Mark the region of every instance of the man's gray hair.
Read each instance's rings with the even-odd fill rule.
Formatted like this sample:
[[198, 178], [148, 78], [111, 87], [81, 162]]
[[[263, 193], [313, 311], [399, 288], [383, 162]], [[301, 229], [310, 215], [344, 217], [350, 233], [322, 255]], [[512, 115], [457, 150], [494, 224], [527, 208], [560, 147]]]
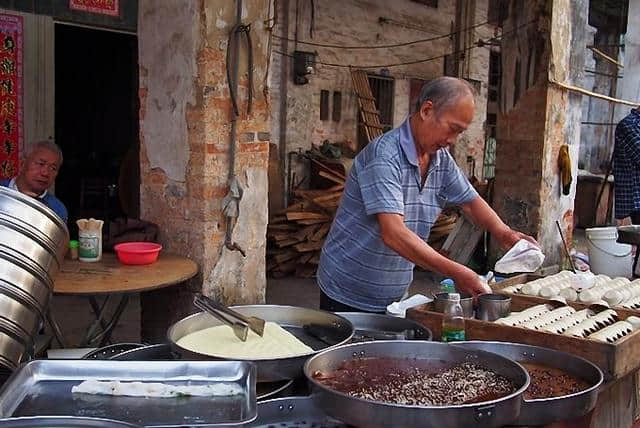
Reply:
[[58, 145], [52, 141], [48, 140], [42, 140], [30, 144], [26, 148], [24, 156], [24, 159], [27, 159], [37, 151], [43, 149], [48, 150], [58, 155], [60, 162], [60, 166], [63, 162], [63, 155], [62, 151]]
[[419, 111], [423, 103], [430, 100], [433, 104], [434, 110], [438, 113], [454, 104], [461, 98], [465, 96], [474, 96], [474, 89], [467, 81], [458, 78], [445, 76], [437, 78], [428, 82], [422, 87], [420, 95], [416, 103], [416, 112]]

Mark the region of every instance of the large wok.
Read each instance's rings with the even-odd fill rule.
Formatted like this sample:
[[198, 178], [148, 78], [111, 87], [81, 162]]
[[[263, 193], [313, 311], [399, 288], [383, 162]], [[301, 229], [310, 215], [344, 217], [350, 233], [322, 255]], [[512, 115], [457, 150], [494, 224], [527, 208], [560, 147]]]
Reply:
[[[302, 366], [307, 359], [321, 351], [349, 342], [354, 332], [352, 324], [346, 319], [336, 314], [324, 311], [299, 307], [275, 305], [244, 305], [231, 308], [246, 316], [255, 316], [278, 324], [315, 350], [313, 352], [285, 358], [267, 359], [243, 359], [256, 364], [258, 373], [257, 378], [258, 382], [271, 382], [302, 377]], [[186, 349], [176, 344], [179, 339], [193, 332], [214, 326], [223, 325], [220, 321], [206, 313], [200, 312], [182, 319], [169, 328], [167, 336], [172, 347], [185, 359], [228, 359], [222, 356], [203, 354]]]
[[[498, 427], [506, 425], [517, 419], [522, 403], [522, 395], [529, 384], [529, 376], [525, 369], [519, 364], [504, 357], [484, 351], [470, 350], [443, 343], [423, 341], [374, 341], [347, 345], [324, 351], [308, 360], [304, 367], [304, 373], [312, 387], [312, 397], [315, 405], [329, 416], [354, 426], [372, 428], [388, 427], [419, 428], [488, 427]], [[320, 372], [326, 373], [337, 369], [344, 361], [363, 357], [382, 357], [391, 358], [427, 360], [428, 365], [438, 368], [468, 361], [489, 369], [512, 380], [517, 389], [514, 393], [499, 399], [480, 403], [449, 406], [416, 406], [391, 404], [349, 396], [326, 386], [314, 378], [313, 373]]]
[[600, 369], [589, 361], [571, 354], [542, 347], [515, 343], [499, 342], [470, 341], [457, 343], [456, 346], [492, 352], [518, 362], [538, 364], [559, 369], [571, 375], [584, 380], [589, 383], [590, 387], [583, 391], [574, 394], [558, 397], [542, 399], [524, 399], [520, 416], [512, 425], [522, 425], [527, 426], [544, 425], [559, 421], [573, 419], [585, 415], [595, 407], [599, 388], [603, 381], [603, 375]]

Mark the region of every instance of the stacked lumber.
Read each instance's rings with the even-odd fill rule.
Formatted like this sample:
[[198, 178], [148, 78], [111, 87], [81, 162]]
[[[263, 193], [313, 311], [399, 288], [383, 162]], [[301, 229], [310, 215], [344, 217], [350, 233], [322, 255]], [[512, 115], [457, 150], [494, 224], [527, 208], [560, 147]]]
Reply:
[[333, 182], [335, 185], [327, 189], [305, 190], [294, 190], [294, 202], [273, 217], [268, 225], [267, 234], [269, 245], [267, 252], [267, 270], [273, 277], [280, 277], [294, 274], [299, 277], [313, 277], [317, 269], [321, 250], [328, 233], [343, 192], [346, 177], [332, 169], [316, 159], [312, 159], [320, 168], [319, 175]]

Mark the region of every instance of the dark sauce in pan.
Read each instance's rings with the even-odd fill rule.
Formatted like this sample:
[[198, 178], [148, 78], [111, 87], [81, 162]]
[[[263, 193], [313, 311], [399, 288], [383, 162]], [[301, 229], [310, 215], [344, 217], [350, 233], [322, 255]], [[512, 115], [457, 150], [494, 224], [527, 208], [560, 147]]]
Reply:
[[329, 373], [317, 372], [312, 377], [329, 388], [355, 397], [393, 404], [427, 406], [438, 406], [466, 404], [490, 401], [510, 394], [516, 390], [512, 381], [485, 368], [467, 362], [454, 365], [439, 366], [428, 360], [373, 357], [375, 358], [358, 358], [344, 362], [335, 370]]
[[559, 369], [531, 363], [524, 363], [520, 363], [528, 372], [531, 379], [530, 385], [524, 394], [524, 399], [540, 399], [564, 396], [580, 392], [588, 388], [590, 384]]

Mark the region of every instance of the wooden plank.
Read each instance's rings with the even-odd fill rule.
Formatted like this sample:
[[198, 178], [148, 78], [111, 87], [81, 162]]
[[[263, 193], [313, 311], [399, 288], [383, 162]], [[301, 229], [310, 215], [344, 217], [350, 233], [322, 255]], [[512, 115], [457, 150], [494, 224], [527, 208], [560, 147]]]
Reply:
[[447, 257], [461, 264], [465, 265], [470, 261], [471, 257], [483, 234], [483, 230], [475, 225], [463, 215], [457, 221], [455, 226], [442, 246], [441, 251], [445, 253]]
[[306, 211], [300, 211], [298, 212], [290, 212], [286, 214], [287, 220], [311, 220], [309, 219], [326, 221], [330, 219], [324, 214], [314, 212]]
[[304, 252], [303, 255], [298, 258], [298, 263], [299, 265], [303, 265], [307, 263], [313, 258], [314, 254], [313, 252]]
[[318, 241], [324, 238], [327, 234], [330, 229], [331, 225], [331, 223], [325, 223], [325, 224], [321, 226], [318, 230], [313, 233], [309, 239], [312, 241]]
[[328, 194], [322, 195], [324, 196], [319, 196], [313, 199], [314, 202], [320, 204], [320, 203], [329, 201], [334, 200], [339, 200], [342, 196], [342, 191], [338, 192], [336, 192]]
[[303, 225], [310, 225], [324, 223], [330, 220], [328, 219], [307, 219], [305, 220], [297, 220], [297, 223]]
[[298, 253], [294, 251], [287, 251], [287, 252], [274, 256], [273, 259], [279, 264], [283, 263], [292, 259], [298, 257]]
[[338, 184], [344, 184], [345, 180], [339, 177], [332, 174], [330, 174], [324, 171], [319, 171], [319, 173], [318, 173], [320, 176], [325, 178]]
[[292, 238], [285, 240], [281, 241], [277, 241], [276, 244], [279, 248], [282, 248], [290, 246], [298, 243], [302, 241], [299, 240], [294, 238]]
[[323, 247], [323, 242], [321, 241], [317, 241], [319, 242], [308, 242], [297, 244], [293, 247], [299, 252], [306, 252], [319, 250]]
[[295, 238], [300, 240], [301, 241], [308, 239], [311, 236], [320, 228], [323, 226], [315, 225], [311, 225], [303, 228], [297, 233], [294, 236]]

